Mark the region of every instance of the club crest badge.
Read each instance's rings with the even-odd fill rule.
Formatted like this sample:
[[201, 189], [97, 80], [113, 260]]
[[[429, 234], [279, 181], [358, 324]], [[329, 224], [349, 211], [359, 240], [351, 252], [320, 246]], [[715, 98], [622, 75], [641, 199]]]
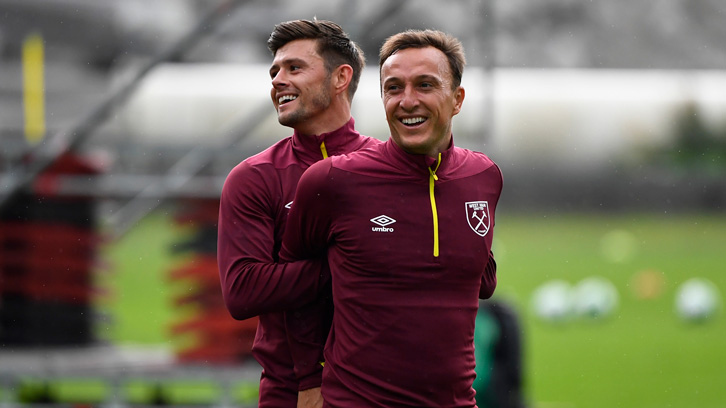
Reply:
[[476, 234], [483, 237], [488, 233], [490, 226], [490, 218], [488, 202], [486, 201], [465, 202], [467, 220], [470, 227]]

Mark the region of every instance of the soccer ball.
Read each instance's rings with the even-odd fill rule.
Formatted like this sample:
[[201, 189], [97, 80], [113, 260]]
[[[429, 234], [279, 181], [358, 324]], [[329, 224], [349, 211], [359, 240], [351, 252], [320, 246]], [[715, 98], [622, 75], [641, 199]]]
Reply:
[[717, 287], [711, 282], [702, 278], [692, 278], [683, 283], [678, 289], [676, 294], [675, 305], [676, 313], [683, 319], [687, 321], [698, 322], [707, 320], [716, 314], [720, 306], [720, 296]]
[[572, 289], [570, 284], [563, 280], [551, 280], [543, 284], [536, 289], [532, 296], [532, 309], [535, 315], [548, 322], [560, 322], [568, 320], [571, 316], [572, 312]]
[[607, 279], [600, 277], [589, 277], [579, 282], [573, 289], [573, 303], [574, 311], [579, 317], [594, 318], [602, 318], [611, 315], [618, 306], [619, 298], [618, 292], [614, 285]]

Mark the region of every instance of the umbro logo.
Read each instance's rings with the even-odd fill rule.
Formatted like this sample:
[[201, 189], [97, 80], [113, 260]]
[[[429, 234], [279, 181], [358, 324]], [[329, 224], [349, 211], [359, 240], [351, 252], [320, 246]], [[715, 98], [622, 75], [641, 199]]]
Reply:
[[369, 220], [379, 227], [372, 227], [372, 231], [377, 232], [394, 232], [394, 228], [390, 228], [387, 226], [396, 222], [396, 220], [388, 216], [384, 215], [380, 215]]

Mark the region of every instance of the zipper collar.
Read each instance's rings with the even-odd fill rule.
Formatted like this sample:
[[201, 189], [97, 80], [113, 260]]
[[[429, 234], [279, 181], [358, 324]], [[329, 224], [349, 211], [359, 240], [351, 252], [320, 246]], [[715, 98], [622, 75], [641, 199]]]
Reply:
[[390, 137], [385, 146], [392, 164], [407, 174], [414, 175], [423, 175], [427, 177], [434, 175], [437, 179], [443, 175], [445, 179], [447, 172], [453, 167], [451, 162], [454, 157], [454, 144], [452, 139], [447, 149], [439, 154], [438, 158], [433, 158], [423, 154], [416, 154], [408, 153], [395, 143]]
[[362, 137], [355, 129], [355, 123], [352, 116], [349, 121], [340, 128], [333, 131], [316, 135], [305, 135], [295, 130], [292, 137], [292, 148], [296, 155], [305, 163], [309, 165], [330, 156], [350, 152], [354, 144]]

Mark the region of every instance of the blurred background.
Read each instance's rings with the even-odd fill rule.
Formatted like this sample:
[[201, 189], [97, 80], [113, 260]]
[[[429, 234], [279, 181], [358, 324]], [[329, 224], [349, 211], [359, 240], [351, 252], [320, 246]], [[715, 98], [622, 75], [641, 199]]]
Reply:
[[0, 405], [127, 406], [134, 405], [255, 406], [259, 368], [249, 354], [257, 320], [236, 322], [222, 305], [215, 259], [218, 198], [226, 175], [237, 163], [292, 133], [278, 124], [269, 96], [269, 53], [265, 43], [275, 24], [291, 19], [316, 17], [336, 21], [361, 45], [369, 60], [352, 108], [358, 130], [383, 141], [389, 136], [378, 88], [377, 51], [385, 37], [408, 28], [436, 28], [457, 36], [465, 46], [468, 63], [462, 83], [467, 92], [463, 110], [453, 121], [456, 144], [486, 153], [501, 166], [506, 184], [498, 209], [494, 251], [498, 262], [499, 285], [491, 303], [506, 311], [487, 340], [493, 356], [487, 370], [505, 394], [498, 406], [565, 407], [722, 407], [726, 402], [726, 346], [722, 298], [726, 285], [726, 5], [722, 0], [605, 1], [525, 0], [336, 0], [296, 2], [285, 0], [0, 0]]

